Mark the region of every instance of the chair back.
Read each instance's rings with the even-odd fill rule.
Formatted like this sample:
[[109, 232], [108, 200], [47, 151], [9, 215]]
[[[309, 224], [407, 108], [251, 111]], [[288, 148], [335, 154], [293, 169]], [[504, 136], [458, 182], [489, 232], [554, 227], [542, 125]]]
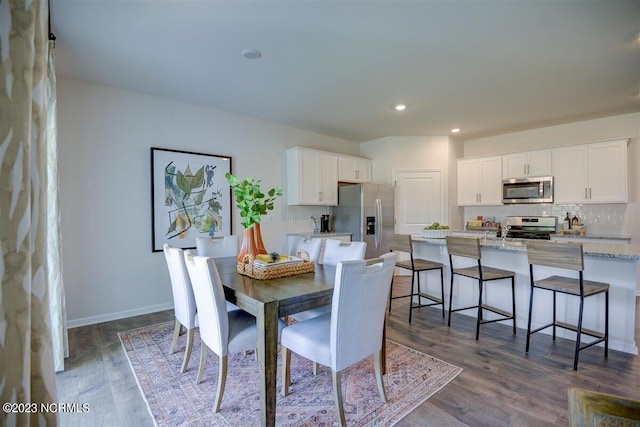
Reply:
[[330, 336], [331, 368], [335, 371], [339, 371], [358, 362], [381, 349], [386, 305], [389, 294], [393, 272], [397, 257], [396, 253], [387, 253], [378, 258], [376, 263], [368, 265], [366, 260], [345, 261], [338, 263], [333, 296], [330, 329]]
[[473, 238], [453, 236], [446, 236], [447, 251], [451, 257], [451, 255], [469, 258], [477, 260], [481, 260], [480, 239], [478, 238]]
[[581, 243], [540, 242], [535, 242], [527, 243], [527, 253], [529, 265], [530, 264], [581, 271], [584, 271], [583, 256], [583, 248]]
[[186, 329], [193, 329], [196, 325], [196, 318], [197, 310], [191, 281], [185, 263], [182, 249], [172, 247], [165, 243], [163, 248], [170, 276], [173, 296], [175, 317]]
[[187, 268], [192, 282], [195, 299], [199, 314], [200, 334], [202, 341], [214, 352], [221, 357], [228, 355], [229, 321], [223, 287], [218, 270], [213, 259], [209, 257], [196, 256], [188, 250], [184, 255]]
[[338, 262], [349, 260], [363, 260], [365, 256], [367, 244], [366, 242], [346, 242], [335, 239], [326, 239], [323, 260], [323, 264], [331, 266], [337, 266]]
[[402, 234], [390, 233], [388, 236], [390, 250], [396, 252], [404, 252], [413, 254], [412, 239], [410, 234]]
[[234, 234], [229, 236], [213, 237], [196, 237], [196, 247], [198, 256], [204, 256], [214, 258], [233, 256], [237, 256], [239, 251], [238, 246], [238, 237]]
[[568, 387], [568, 409], [569, 427], [581, 427], [594, 425], [603, 426], [636, 426], [640, 424], [640, 400], [631, 399], [626, 397], [602, 393], [573, 387]]
[[301, 250], [307, 252], [311, 261], [315, 263], [318, 262], [322, 246], [322, 239], [318, 238], [312, 238], [305, 236], [290, 236], [288, 240], [288, 248], [287, 252], [289, 255], [296, 256], [297, 252]]

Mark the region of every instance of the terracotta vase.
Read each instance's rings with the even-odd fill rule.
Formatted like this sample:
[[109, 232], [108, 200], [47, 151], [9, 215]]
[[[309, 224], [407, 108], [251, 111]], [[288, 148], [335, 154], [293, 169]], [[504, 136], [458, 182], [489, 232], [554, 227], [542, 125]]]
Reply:
[[255, 224], [253, 229], [254, 231], [254, 236], [257, 252], [257, 254], [266, 254], [268, 253], [264, 245], [261, 235], [260, 224], [258, 223], [256, 224]]
[[241, 248], [237, 257], [237, 261], [242, 261], [246, 254], [250, 254], [254, 256], [258, 254], [257, 248], [256, 246], [254, 230], [252, 229], [243, 229]]

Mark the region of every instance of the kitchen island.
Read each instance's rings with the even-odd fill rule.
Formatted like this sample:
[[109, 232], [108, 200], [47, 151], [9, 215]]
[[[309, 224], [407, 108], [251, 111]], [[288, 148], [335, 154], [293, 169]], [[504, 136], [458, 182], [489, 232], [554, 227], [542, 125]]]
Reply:
[[[633, 354], [639, 354], [635, 339], [635, 304], [640, 254], [640, 245], [613, 243], [584, 242], [583, 246], [584, 256], [584, 276], [586, 280], [605, 282], [611, 285], [609, 299], [609, 347], [613, 349]], [[515, 271], [516, 312], [516, 325], [526, 333], [528, 317], [530, 289], [529, 267], [526, 250], [526, 241], [521, 240], [480, 238], [483, 265]], [[450, 277], [449, 261], [445, 239], [429, 239], [414, 235], [414, 249], [416, 256], [445, 264], [445, 297], [448, 302]], [[453, 298], [453, 308], [477, 304], [478, 292], [477, 281], [456, 275]], [[585, 299], [583, 328], [602, 331], [604, 323], [604, 294]], [[535, 291], [535, 297], [532, 330], [548, 322], [552, 317], [552, 292]], [[579, 297], [557, 294], [557, 319], [572, 324], [577, 324]], [[506, 280], [503, 286], [498, 283], [487, 287], [485, 293], [492, 306], [509, 309], [511, 302], [507, 289], [509, 285]], [[577, 276], [577, 272], [534, 266], [534, 278], [542, 278], [554, 274]], [[425, 273], [427, 281], [421, 280], [431, 289], [439, 289], [439, 281]], [[575, 340], [575, 333], [557, 329], [557, 336]], [[473, 260], [455, 260], [457, 268], [473, 264]], [[478, 310], [468, 310], [459, 313], [475, 316]], [[549, 328], [541, 332], [550, 334], [553, 329]], [[493, 313], [486, 312], [487, 319], [492, 318]]]

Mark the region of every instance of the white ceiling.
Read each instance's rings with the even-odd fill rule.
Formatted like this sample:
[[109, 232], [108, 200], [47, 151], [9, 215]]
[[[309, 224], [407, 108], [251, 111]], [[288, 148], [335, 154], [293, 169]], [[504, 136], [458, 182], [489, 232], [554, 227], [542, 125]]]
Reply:
[[[51, 0], [52, 29], [57, 37], [57, 68], [59, 76], [165, 97], [359, 142], [387, 136], [447, 135], [452, 127], [461, 127], [464, 138], [640, 110], [640, 40], [640, 0], [524, 0], [324, 1], [88, 0]], [[260, 60], [245, 60], [240, 53], [243, 48], [255, 48], [263, 52]], [[392, 106], [401, 102], [409, 106], [405, 112], [397, 113]]]

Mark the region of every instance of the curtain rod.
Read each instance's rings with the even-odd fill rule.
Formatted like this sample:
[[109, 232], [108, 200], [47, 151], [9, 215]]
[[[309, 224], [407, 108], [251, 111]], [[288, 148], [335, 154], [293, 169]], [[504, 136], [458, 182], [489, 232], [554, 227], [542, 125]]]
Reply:
[[50, 0], [48, 0], [48, 28], [49, 32], [48, 39], [55, 42], [56, 38], [56, 37], [52, 31], [51, 30], [51, 9]]

